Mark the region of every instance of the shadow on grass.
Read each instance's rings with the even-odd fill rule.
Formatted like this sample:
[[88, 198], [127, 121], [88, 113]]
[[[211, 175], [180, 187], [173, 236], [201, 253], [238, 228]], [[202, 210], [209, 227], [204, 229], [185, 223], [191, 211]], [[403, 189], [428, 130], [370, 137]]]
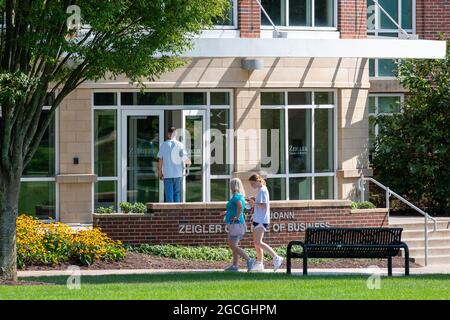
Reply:
[[[309, 281], [323, 281], [327, 279], [334, 281], [350, 281], [367, 280], [369, 275], [313, 275], [305, 276], [270, 273], [235, 273], [213, 272], [198, 272], [194, 273], [178, 273], [156, 274], [114, 275], [88, 276], [82, 276], [82, 284], [124, 284], [180, 282], [199, 282], [240, 281]], [[450, 274], [436, 274], [434, 275], [413, 275], [408, 277], [402, 276], [398, 276], [392, 277], [382, 276], [383, 280], [408, 281], [435, 280], [450, 281]], [[35, 277], [21, 278], [21, 280], [41, 282], [52, 284], [58, 284], [65, 285], [69, 276], [53, 276], [51, 277]]]

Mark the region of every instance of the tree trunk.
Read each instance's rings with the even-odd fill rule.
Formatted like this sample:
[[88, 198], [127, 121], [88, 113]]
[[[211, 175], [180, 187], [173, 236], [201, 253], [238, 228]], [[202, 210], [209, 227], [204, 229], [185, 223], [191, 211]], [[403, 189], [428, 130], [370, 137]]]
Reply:
[[18, 205], [20, 178], [12, 182], [0, 181], [0, 280], [9, 280], [16, 281], [17, 279], [16, 229], [16, 220], [18, 212]]

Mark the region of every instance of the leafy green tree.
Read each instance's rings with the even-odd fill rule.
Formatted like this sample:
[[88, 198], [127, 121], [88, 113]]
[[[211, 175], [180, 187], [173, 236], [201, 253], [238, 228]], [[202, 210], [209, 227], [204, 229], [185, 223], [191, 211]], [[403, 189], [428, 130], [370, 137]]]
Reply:
[[398, 64], [397, 76], [401, 84], [409, 91], [402, 107], [402, 112], [393, 116], [379, 116], [376, 121], [379, 126], [379, 133], [376, 143], [373, 162], [377, 178], [384, 183], [410, 200], [421, 205], [434, 214], [442, 214], [450, 212], [450, 41], [447, 41], [447, 58], [440, 60], [403, 60]]
[[[96, 80], [124, 75], [134, 82], [141, 83], [145, 80], [153, 80], [163, 73], [174, 69], [183, 63], [177, 56], [191, 46], [193, 37], [212, 25], [215, 19], [222, 16], [229, 4], [227, 0], [28, 0], [0, 0], [1, 16], [0, 37], [0, 103], [1, 107], [0, 128], [0, 278], [16, 279], [16, 257], [15, 234], [20, 180], [23, 170], [31, 160], [53, 115], [63, 99], [86, 80]], [[48, 92], [54, 95], [49, 117], [42, 116], [42, 108]]]

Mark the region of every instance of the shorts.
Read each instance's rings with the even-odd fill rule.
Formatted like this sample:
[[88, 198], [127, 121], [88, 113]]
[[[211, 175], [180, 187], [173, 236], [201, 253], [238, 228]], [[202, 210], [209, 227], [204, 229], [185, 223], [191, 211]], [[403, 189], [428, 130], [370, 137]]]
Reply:
[[265, 223], [263, 223], [253, 222], [253, 225], [254, 229], [257, 228], [263, 228], [266, 233], [269, 229], [269, 224]]

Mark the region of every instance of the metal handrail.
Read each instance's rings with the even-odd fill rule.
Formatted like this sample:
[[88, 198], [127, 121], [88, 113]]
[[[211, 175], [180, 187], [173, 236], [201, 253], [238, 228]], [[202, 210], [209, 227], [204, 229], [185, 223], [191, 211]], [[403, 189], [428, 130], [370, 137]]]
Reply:
[[372, 182], [381, 188], [385, 190], [386, 194], [386, 207], [388, 210], [388, 216], [390, 209], [390, 195], [394, 196], [401, 201], [419, 213], [424, 216], [424, 226], [425, 240], [424, 251], [425, 265], [429, 264], [428, 263], [428, 220], [433, 221], [434, 227], [433, 233], [437, 230], [437, 219], [431, 216], [427, 213], [413, 204], [384, 185], [378, 181], [370, 177], [365, 177], [361, 174], [358, 184], [360, 191], [361, 201], [364, 201], [365, 185], [365, 181]]

